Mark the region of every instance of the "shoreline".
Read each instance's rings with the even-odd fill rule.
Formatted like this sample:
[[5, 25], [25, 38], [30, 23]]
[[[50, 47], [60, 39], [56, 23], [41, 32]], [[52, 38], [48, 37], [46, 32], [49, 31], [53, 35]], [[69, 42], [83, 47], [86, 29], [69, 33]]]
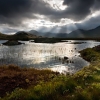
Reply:
[[[67, 42], [66, 40], [89, 40], [100, 41], [100, 38], [96, 39], [98, 38], [35, 38], [25, 39], [21, 39], [17, 38], [19, 39], [10, 38], [12, 39], [8, 38], [7, 39], [3, 38], [5, 39], [0, 39], [1, 40], [7, 40], [12, 41], [10, 40], [17, 41], [27, 41], [34, 40], [35, 43], [53, 43], [62, 42], [66, 41]], [[76, 44], [76, 43], [75, 42], [75, 44]]]

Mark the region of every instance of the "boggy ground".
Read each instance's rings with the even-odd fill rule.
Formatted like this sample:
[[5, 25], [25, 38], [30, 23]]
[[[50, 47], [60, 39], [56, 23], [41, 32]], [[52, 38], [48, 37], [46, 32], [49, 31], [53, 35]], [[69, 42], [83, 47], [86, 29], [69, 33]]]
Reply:
[[3, 65], [5, 66], [0, 66], [0, 97], [2, 97], [6, 95], [6, 94], [11, 92], [15, 89], [18, 88], [22, 88], [27, 89], [28, 86], [29, 88], [29, 86], [38, 84], [40, 81], [44, 81], [44, 82], [48, 81], [53, 78], [60, 73], [49, 71], [51, 70], [39, 70], [35, 69], [31, 68], [33, 69], [19, 68], [18, 66], [12, 65], [7, 65], [9, 66]]

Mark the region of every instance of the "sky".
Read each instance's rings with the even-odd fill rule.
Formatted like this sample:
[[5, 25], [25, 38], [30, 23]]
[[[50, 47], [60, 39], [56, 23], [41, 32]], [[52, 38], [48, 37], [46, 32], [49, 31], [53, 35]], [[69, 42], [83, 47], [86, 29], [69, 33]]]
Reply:
[[70, 32], [79, 28], [88, 30], [96, 27], [100, 25], [100, 0], [0, 0], [0, 32], [8, 34], [13, 34], [19, 31], [25, 31], [36, 30], [42, 32], [63, 33], [70, 33]]

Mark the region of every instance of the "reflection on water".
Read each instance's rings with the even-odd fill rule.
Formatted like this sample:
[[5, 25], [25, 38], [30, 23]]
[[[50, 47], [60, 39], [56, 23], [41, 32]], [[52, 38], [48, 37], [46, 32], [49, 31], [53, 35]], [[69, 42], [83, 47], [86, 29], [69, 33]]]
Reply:
[[[79, 51], [86, 48], [91, 47], [93, 47], [100, 44], [99, 42], [91, 41], [76, 41], [70, 40], [70, 41], [59, 43], [51, 44], [41, 43], [37, 43], [26, 41], [24, 41], [25, 45], [11, 46], [0, 46], [0, 65], [5, 64], [14, 64], [18, 65], [22, 67], [31, 67], [43, 69], [46, 68], [52, 69], [53, 71], [57, 71], [63, 73], [69, 72], [71, 73], [76, 72], [76, 71], [81, 69], [84, 66], [86, 66], [90, 64], [79, 56], [81, 55], [77, 52]], [[71, 44], [75, 42], [81, 42], [83, 43], [75, 44]], [[3, 43], [5, 41], [0, 41], [0, 43]], [[68, 57], [68, 59], [64, 59], [64, 57]]]

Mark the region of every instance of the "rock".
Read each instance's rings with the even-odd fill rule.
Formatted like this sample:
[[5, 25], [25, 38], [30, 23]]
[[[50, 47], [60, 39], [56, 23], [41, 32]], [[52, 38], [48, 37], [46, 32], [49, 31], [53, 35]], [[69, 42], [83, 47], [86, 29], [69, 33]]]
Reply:
[[20, 45], [24, 43], [18, 42], [18, 40], [9, 40], [6, 42], [1, 44], [5, 45], [10, 46], [16, 45]]
[[64, 60], [68, 60], [69, 58], [65, 56], [64, 59]]

